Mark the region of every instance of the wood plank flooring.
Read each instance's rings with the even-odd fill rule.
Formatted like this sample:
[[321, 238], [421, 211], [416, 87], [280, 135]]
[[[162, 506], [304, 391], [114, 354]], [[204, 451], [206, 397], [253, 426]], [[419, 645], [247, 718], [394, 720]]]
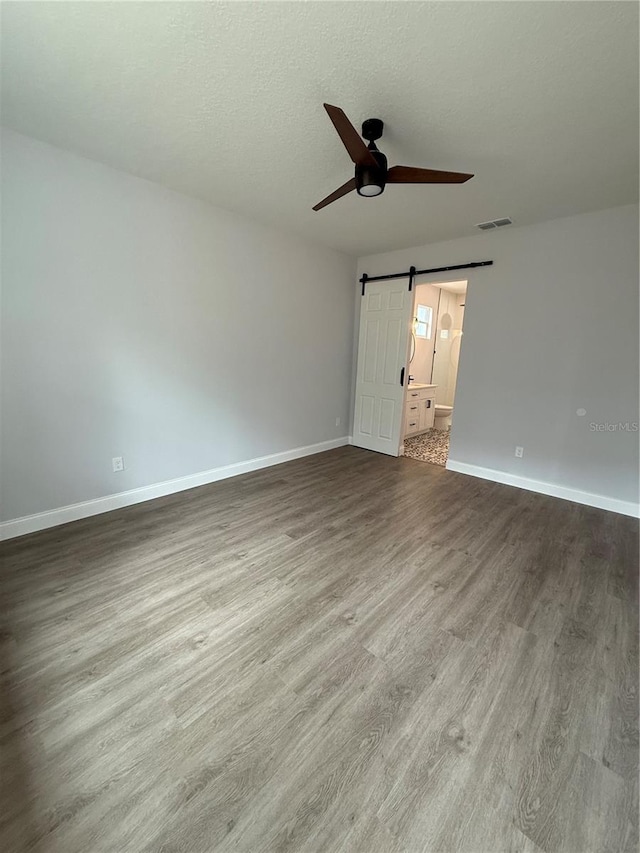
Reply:
[[393, 459], [353, 448], [344, 448], [15, 540], [0, 546], [2, 685], [0, 850], [48, 853], [186, 853], [278, 851], [381, 853], [637, 851], [638, 841], [638, 524], [632, 519], [460, 475], [410, 459]]

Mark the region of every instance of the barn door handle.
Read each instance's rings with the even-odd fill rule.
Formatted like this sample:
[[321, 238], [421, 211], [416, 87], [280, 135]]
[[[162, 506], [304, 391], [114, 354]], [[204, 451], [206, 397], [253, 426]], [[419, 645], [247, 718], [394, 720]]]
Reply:
[[400, 385], [403, 386], [404, 386], [405, 367], [402, 367], [400, 374]]

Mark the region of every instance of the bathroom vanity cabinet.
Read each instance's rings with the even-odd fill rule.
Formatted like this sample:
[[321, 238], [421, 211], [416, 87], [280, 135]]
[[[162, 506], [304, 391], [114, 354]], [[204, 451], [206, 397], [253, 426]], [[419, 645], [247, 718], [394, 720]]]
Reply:
[[436, 385], [415, 383], [407, 386], [405, 397], [405, 407], [404, 436], [407, 437], [424, 432], [433, 427], [435, 415], [435, 397]]

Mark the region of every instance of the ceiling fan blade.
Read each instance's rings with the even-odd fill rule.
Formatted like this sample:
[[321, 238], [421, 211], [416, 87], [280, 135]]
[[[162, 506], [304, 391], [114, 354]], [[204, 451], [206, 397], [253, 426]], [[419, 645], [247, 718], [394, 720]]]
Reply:
[[317, 211], [347, 194], [357, 188], [355, 178], [352, 178], [312, 208]]
[[399, 165], [392, 167], [388, 170], [386, 181], [389, 183], [426, 183], [430, 184], [439, 183], [464, 183], [470, 179], [475, 175], [465, 173], [451, 172], [419, 168]]
[[324, 106], [342, 141], [352, 161], [357, 165], [377, 167], [377, 162], [369, 150], [361, 137], [353, 126], [344, 112], [341, 108], [325, 103]]

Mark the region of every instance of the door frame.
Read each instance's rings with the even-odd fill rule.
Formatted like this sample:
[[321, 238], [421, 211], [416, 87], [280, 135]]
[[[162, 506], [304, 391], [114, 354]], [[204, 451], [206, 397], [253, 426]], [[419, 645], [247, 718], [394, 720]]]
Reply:
[[[472, 289], [473, 281], [484, 269], [483, 267], [460, 270], [460, 275], [455, 275], [453, 271], [434, 273], [429, 273], [418, 275], [414, 278], [414, 290], [421, 284], [432, 284], [437, 286], [455, 281], [466, 280], [467, 286], [465, 297], [464, 326], [467, 327], [467, 314], [469, 302], [469, 296]], [[459, 388], [459, 379], [462, 360], [462, 341], [461, 344], [460, 355], [456, 380], [456, 398], [460, 399]], [[451, 437], [453, 438], [454, 428], [454, 419], [452, 416], [451, 425]], [[437, 332], [439, 315], [435, 321], [436, 332]], [[432, 378], [433, 376], [433, 364], [435, 361], [435, 352], [432, 364]]]
[[[417, 284], [435, 284], [444, 283], [464, 277], [467, 282], [467, 288], [465, 312], [465, 325], [468, 331], [468, 320], [467, 316], [470, 296], [476, 289], [476, 284], [481, 282], [489, 267], [493, 266], [493, 260], [477, 262], [471, 261], [463, 264], [441, 267], [439, 271], [417, 271], [415, 266], [410, 267], [409, 274], [412, 278], [412, 291]], [[403, 277], [408, 277], [407, 273], [390, 273], [386, 274], [381, 270], [373, 270], [371, 275], [358, 270], [357, 285], [357, 308], [354, 319], [354, 358], [352, 378], [352, 425], [355, 423], [357, 361], [360, 330], [359, 326], [360, 314], [360, 300], [369, 279], [391, 279]], [[410, 348], [410, 337], [409, 335], [405, 365], [405, 377], [408, 382], [408, 372]], [[456, 394], [460, 398], [460, 391], [464, 391], [464, 385], [462, 389], [456, 389]], [[469, 344], [468, 333], [465, 337], [467, 348]], [[397, 449], [400, 456], [402, 442]], [[452, 427], [452, 439], [455, 434]]]

